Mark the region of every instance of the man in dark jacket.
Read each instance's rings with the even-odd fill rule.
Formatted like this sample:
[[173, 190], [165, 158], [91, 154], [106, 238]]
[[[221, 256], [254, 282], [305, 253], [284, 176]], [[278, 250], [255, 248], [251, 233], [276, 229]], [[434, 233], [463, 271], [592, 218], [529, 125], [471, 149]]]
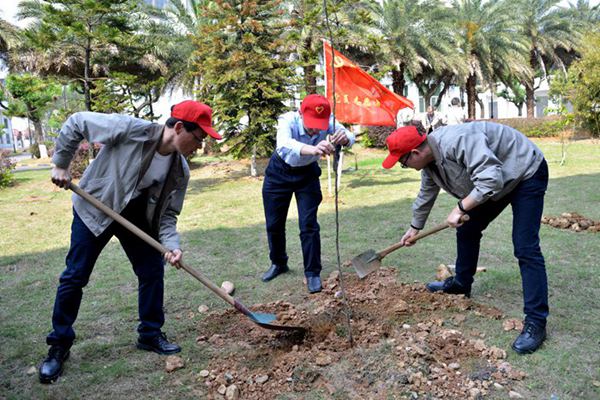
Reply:
[[138, 303], [139, 319], [137, 347], [161, 354], [172, 354], [181, 351], [179, 346], [167, 340], [161, 329], [164, 323], [163, 301], [165, 261], [177, 266], [182, 256], [176, 229], [177, 217], [181, 211], [190, 171], [184, 158], [202, 146], [203, 139], [208, 135], [217, 139], [222, 138], [211, 126], [212, 109], [204, 104], [189, 100], [173, 106], [170, 118], [162, 125], [124, 115], [82, 112], [72, 115], [61, 128], [53, 158], [52, 182], [66, 189], [71, 181], [69, 166], [80, 142], [85, 139], [90, 143], [96, 142], [104, 144], [97, 157], [86, 170], [80, 182], [81, 188], [158, 240], [170, 251], [163, 255], [77, 195], [73, 194], [73, 217], [70, 249], [66, 258], [66, 268], [60, 277], [52, 318], [53, 331], [45, 339], [50, 347], [48, 355], [39, 368], [39, 378], [42, 383], [51, 383], [61, 375], [75, 337], [73, 326], [77, 316], [83, 293], [98, 256], [113, 235], [118, 238], [129, 259], [138, 278]]
[[[427, 136], [412, 126], [399, 129], [387, 137], [387, 145], [390, 153], [383, 163], [384, 168], [390, 168], [398, 162], [404, 167], [409, 167], [421, 171], [421, 189], [413, 205], [413, 218], [410, 227], [401, 240], [407, 246], [412, 245], [411, 240], [424, 226], [441, 188], [459, 200], [456, 206], [447, 217], [447, 224], [457, 228], [457, 245], [456, 276], [448, 278], [443, 282], [431, 282], [426, 287], [433, 292], [441, 291], [445, 293], [470, 295], [478, 260], [482, 231], [510, 204], [513, 211], [513, 238], [514, 253], [519, 262], [523, 288], [525, 321], [523, 330], [511, 347], [520, 354], [531, 353], [538, 349], [546, 337], [546, 320], [549, 313], [547, 279], [544, 259], [540, 247], [539, 233], [545, 193], [548, 182], [548, 167], [541, 150], [521, 133], [507, 126], [486, 122], [474, 122], [439, 128]], [[471, 219], [461, 225], [461, 219], [467, 213]]]

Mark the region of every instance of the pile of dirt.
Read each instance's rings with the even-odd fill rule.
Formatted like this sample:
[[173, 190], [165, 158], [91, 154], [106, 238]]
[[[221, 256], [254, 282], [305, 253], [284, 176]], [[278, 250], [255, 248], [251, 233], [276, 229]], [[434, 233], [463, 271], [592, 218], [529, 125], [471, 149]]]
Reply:
[[499, 319], [504, 317], [499, 310], [475, 303], [463, 297], [429, 293], [419, 284], [403, 284], [397, 282], [394, 268], [383, 268], [362, 280], [351, 274], [344, 274], [345, 291], [352, 314], [351, 319], [352, 348], [350, 344], [344, 302], [340, 297], [338, 275], [335, 271], [324, 284], [324, 291], [320, 294], [307, 297], [306, 302], [297, 306], [285, 301], [253, 306], [252, 310], [275, 313], [279, 323], [307, 327], [306, 334], [264, 330], [232, 310], [212, 314], [198, 324], [198, 345], [210, 347], [214, 355], [207, 369], [198, 373], [197, 380], [208, 389], [209, 398], [273, 399], [284, 393], [295, 392], [297, 396], [308, 390], [322, 390], [329, 396], [338, 398], [375, 399], [401, 396], [413, 399], [425, 395], [434, 398], [483, 398], [492, 390], [502, 390], [507, 395], [514, 381], [523, 379], [525, 374], [512, 368], [505, 360], [506, 352], [500, 348], [486, 345], [481, 334], [472, 331], [469, 337], [457, 329], [465, 319], [465, 313], [473, 313], [484, 318]]
[[600, 232], [600, 221], [596, 221], [586, 218], [579, 214], [574, 212], [562, 213], [559, 217], [545, 216], [542, 217], [542, 223], [561, 229], [569, 229], [576, 232], [584, 231], [593, 232]]

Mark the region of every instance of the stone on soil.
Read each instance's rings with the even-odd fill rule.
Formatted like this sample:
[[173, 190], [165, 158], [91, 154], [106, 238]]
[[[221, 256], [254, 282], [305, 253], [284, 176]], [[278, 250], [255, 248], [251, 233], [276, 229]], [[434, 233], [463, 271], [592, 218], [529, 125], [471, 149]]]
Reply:
[[182, 358], [181, 357], [170, 355], [172, 356], [168, 356], [165, 360], [165, 371], [169, 373], [182, 368], [184, 367], [184, 362]]
[[221, 285], [221, 287], [227, 294], [232, 295], [235, 290], [234, 284], [232, 282], [228, 281], [224, 281]]
[[235, 385], [229, 385], [231, 386], [227, 387], [225, 394], [226, 399], [231, 400], [235, 400], [239, 399], [240, 395], [240, 393], [238, 387]]
[[209, 309], [207, 305], [201, 304], [203, 305], [198, 306], [198, 312], [203, 314], [204, 313], [208, 312]]

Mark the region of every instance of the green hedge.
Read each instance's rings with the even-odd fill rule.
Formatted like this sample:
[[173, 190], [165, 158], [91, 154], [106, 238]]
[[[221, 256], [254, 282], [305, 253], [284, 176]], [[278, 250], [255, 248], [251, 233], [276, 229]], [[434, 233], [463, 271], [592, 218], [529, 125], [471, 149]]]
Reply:
[[529, 137], [553, 137], [558, 136], [565, 130], [564, 125], [563, 117], [555, 116], [547, 116], [549, 117], [535, 118], [514, 118], [489, 120], [489, 121], [507, 125], [519, 131]]
[[[477, 120], [480, 121], [488, 121], [506, 125], [518, 130], [528, 137], [554, 137], [559, 136], [565, 129], [565, 124], [564, 117], [554, 116], [548, 116], [541, 118], [514, 118], [486, 120]], [[397, 128], [386, 126], [363, 126], [360, 134], [361, 142], [365, 147], [371, 147], [386, 148], [385, 138]]]

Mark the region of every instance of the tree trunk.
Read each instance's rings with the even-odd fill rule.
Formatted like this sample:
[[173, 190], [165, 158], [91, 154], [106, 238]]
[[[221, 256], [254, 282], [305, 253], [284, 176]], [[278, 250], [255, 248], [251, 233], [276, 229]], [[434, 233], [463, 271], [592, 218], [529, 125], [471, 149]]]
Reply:
[[[526, 95], [527, 114], [527, 118], [534, 118], [535, 97], [534, 92], [535, 78], [533, 77], [525, 83]], [[537, 61], [534, 50], [530, 50], [530, 65], [533, 71], [537, 70], [535, 69]]]
[[35, 142], [39, 144], [43, 144], [44, 140], [43, 134], [43, 130], [42, 126], [41, 121], [32, 120], [34, 126], [35, 138]]
[[466, 84], [467, 99], [468, 109], [468, 119], [476, 119], [476, 109], [475, 104], [477, 100], [476, 81], [476, 76], [472, 73], [468, 78]]
[[87, 46], [85, 50], [85, 55], [84, 78], [84, 84], [85, 106], [87, 111], [92, 111], [91, 104], [90, 66], [91, 62], [91, 41], [92, 40], [88, 39]]
[[305, 90], [307, 94], [317, 94], [317, 81], [315, 73], [315, 65], [307, 65], [303, 67], [304, 75], [304, 80]]
[[252, 150], [251, 162], [250, 171], [251, 176], [254, 177], [258, 176], [257, 170], [256, 155], [256, 144], [254, 144]]
[[439, 109], [440, 106], [444, 96], [450, 86], [450, 82], [452, 78], [451, 76], [446, 78], [443, 81], [444, 86], [440, 92], [437, 99], [435, 106], [436, 109]]
[[533, 81], [525, 83], [526, 96], [527, 114], [527, 118], [533, 118], [534, 116], [535, 99], [533, 85]]
[[481, 119], [485, 119], [485, 107], [483, 102], [477, 95], [476, 97], [476, 101], [478, 105], [479, 103], [480, 109], [480, 117]]
[[400, 64], [399, 68], [392, 70], [392, 86], [394, 93], [399, 94], [397, 95], [404, 96], [404, 87], [406, 83], [404, 76], [404, 72], [405, 68], [404, 64]]
[[[316, 69], [314, 64], [307, 64], [303, 66], [304, 78], [304, 82], [306, 94], [317, 94], [317, 84]], [[303, 47], [304, 49], [304, 54], [312, 54], [312, 38], [309, 34], [304, 41]]]

